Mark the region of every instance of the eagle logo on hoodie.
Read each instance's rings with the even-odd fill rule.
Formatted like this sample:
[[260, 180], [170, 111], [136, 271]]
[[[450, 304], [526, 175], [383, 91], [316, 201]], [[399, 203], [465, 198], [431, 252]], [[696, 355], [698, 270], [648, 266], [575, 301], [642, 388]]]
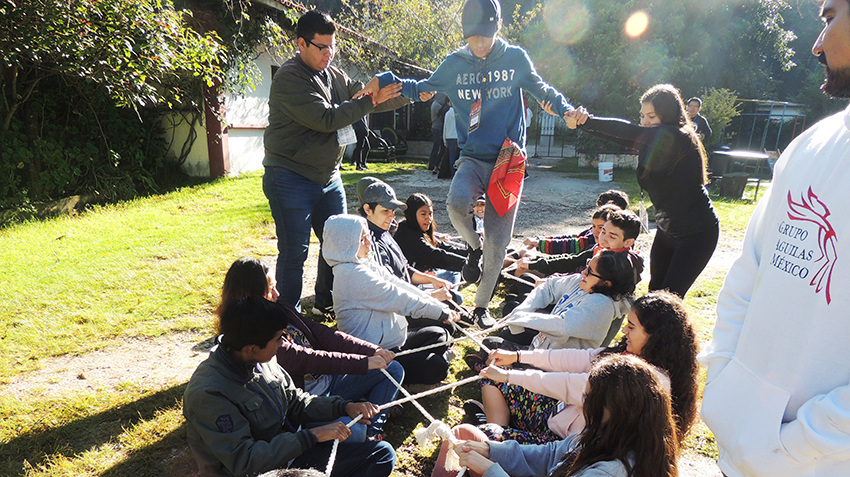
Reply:
[[836, 245], [837, 235], [829, 220], [831, 214], [828, 208], [809, 187], [807, 194], [802, 194], [799, 202], [794, 201], [789, 190], [787, 197], [787, 202], [790, 210], [787, 215], [790, 220], [809, 222], [818, 227], [818, 246], [821, 256], [813, 262], [820, 265], [809, 284], [814, 287], [817, 293], [824, 291], [827, 304], [831, 302], [830, 288], [831, 284], [831, 275], [837, 259]]

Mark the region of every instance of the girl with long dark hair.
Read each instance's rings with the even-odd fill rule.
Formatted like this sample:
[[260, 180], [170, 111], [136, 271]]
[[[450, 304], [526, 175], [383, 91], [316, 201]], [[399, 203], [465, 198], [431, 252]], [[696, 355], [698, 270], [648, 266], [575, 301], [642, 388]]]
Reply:
[[434, 217], [433, 201], [426, 195], [421, 193], [414, 193], [407, 198], [406, 203], [407, 207], [404, 211], [405, 219], [399, 225], [394, 237], [406, 258], [411, 266], [421, 272], [431, 273], [455, 285], [452, 289], [453, 296], [458, 303], [462, 302], [456, 286], [461, 282], [461, 270], [469, 253], [466, 247], [451, 242], [442, 235], [438, 233]]
[[[651, 292], [635, 301], [623, 330], [624, 337], [617, 343], [605, 349], [572, 349], [521, 351], [493, 350], [482, 374], [497, 384], [482, 387], [482, 395], [488, 423], [480, 426], [489, 438], [495, 440], [513, 439], [531, 443], [550, 442], [580, 431], [586, 426], [581, 408], [587, 403], [584, 392], [587, 382], [587, 373], [595, 361], [612, 354], [631, 354], [639, 356], [655, 367], [661, 380], [671, 391], [674, 412], [679, 436], [684, 439], [696, 417], [697, 383], [698, 364], [696, 360], [697, 348], [695, 334], [680, 298], [670, 292]], [[541, 370], [508, 370], [496, 366], [510, 366], [517, 362], [533, 366]], [[543, 416], [536, 421], [531, 421], [531, 416]]]
[[563, 115], [568, 125], [625, 147], [638, 149], [639, 154], [636, 172], [638, 183], [648, 194], [654, 207], [657, 230], [650, 254], [650, 290], [667, 289], [683, 297], [707, 264], [716, 247], [719, 235], [719, 221], [707, 193], [706, 152], [691, 123], [678, 90], [670, 84], [659, 84], [646, 91], [640, 99], [640, 126], [621, 119], [594, 117], [583, 107]]
[[601, 359], [594, 364], [587, 377], [586, 404], [583, 409], [584, 419], [587, 423], [583, 431], [564, 440], [543, 445], [521, 445], [514, 441], [504, 442], [485, 442], [467, 441], [457, 445], [461, 465], [467, 466], [473, 476], [484, 474], [493, 477], [506, 477], [510, 475], [522, 475], [532, 477], [574, 477], [596, 475], [605, 475], [615, 477], [674, 477], [678, 475], [677, 465], [678, 441], [676, 426], [672, 416], [669, 393], [658, 377], [657, 371], [637, 356], [613, 355]]

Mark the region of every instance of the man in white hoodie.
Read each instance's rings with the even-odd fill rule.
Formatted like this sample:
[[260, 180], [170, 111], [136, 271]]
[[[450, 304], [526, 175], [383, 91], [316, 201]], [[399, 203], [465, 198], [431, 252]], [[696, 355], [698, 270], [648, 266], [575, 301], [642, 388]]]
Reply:
[[[771, 191], [760, 201], [748, 226], [741, 257], [732, 265], [718, 299], [717, 320], [712, 340], [698, 358], [708, 371], [702, 407], [702, 418], [715, 434], [720, 452], [719, 466], [727, 476], [850, 476], [850, 349], [847, 345], [847, 332], [850, 321], [850, 264], [841, 262], [850, 258], [850, 107], [844, 111], [822, 120], [792, 142], [777, 162]], [[821, 90], [832, 97], [850, 98], [850, 0], [825, 0], [821, 13], [826, 24], [812, 51], [826, 67], [827, 78]]]

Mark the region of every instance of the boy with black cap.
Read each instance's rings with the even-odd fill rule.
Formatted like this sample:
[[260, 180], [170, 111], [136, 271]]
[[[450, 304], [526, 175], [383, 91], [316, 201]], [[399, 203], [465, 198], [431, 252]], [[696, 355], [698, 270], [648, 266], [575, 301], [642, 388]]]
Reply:
[[[479, 238], [473, 226], [473, 207], [478, 197], [485, 193], [502, 146], [507, 137], [524, 150], [527, 127], [522, 97], [526, 91], [539, 100], [551, 102], [554, 110], [562, 115], [573, 108], [561, 94], [541, 79], [527, 54], [521, 47], [509, 44], [497, 35], [502, 25], [501, 8], [498, 0], [467, 0], [462, 13], [463, 33], [469, 43], [448, 56], [429, 79], [418, 81], [398, 78], [391, 71], [377, 75], [380, 85], [402, 83], [402, 96], [416, 100], [428, 99], [433, 91], [446, 93], [454, 106], [460, 153], [446, 205], [452, 224], [472, 248], [463, 277], [469, 281], [480, 281], [475, 300], [475, 316], [480, 327], [490, 327], [495, 323], [487, 309], [503, 263], [506, 248], [511, 239], [517, 207], [512, 207], [501, 216], [493, 206], [492, 197], [487, 198], [485, 221], [486, 232], [483, 248], [479, 244]], [[378, 87], [373, 80], [361, 94]], [[484, 250], [483, 274], [478, 265]]]
[[357, 187], [358, 196], [361, 206], [358, 211], [367, 221], [377, 262], [386, 268], [394, 275], [409, 283], [417, 285], [430, 284], [434, 289], [432, 296], [442, 301], [448, 300], [452, 298], [451, 292], [452, 284], [433, 275], [422, 273], [410, 267], [400, 247], [393, 237], [395, 213], [395, 209], [405, 210], [408, 206], [403, 202], [398, 200], [392, 187], [379, 179], [367, 176], [359, 180]]

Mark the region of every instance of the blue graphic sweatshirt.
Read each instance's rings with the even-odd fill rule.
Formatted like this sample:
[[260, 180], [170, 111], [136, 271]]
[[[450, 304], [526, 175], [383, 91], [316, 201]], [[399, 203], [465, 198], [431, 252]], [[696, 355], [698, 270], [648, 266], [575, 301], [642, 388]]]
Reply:
[[[501, 38], [497, 38], [493, 49], [486, 58], [477, 58], [472, 52], [468, 44], [448, 56], [428, 79], [419, 81], [399, 78], [391, 72], [378, 73], [381, 87], [394, 83], [403, 83], [402, 95], [415, 101], [419, 101], [419, 94], [425, 92], [444, 92], [452, 101], [457, 127], [460, 156], [494, 163], [505, 139], [509, 138], [525, 150], [527, 125], [521, 96], [524, 90], [538, 100], [552, 102], [554, 112], [561, 116], [573, 108], [564, 96], [545, 82], [538, 74], [525, 50], [518, 46], [508, 44]], [[469, 133], [470, 116], [472, 104], [482, 99], [479, 128]]]

